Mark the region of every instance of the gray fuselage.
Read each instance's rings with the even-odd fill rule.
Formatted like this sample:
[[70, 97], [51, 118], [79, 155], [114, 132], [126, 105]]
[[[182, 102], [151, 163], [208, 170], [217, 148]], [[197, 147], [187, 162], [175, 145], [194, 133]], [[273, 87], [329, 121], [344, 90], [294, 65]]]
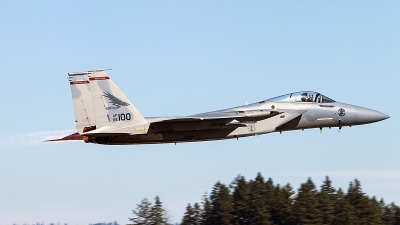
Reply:
[[[275, 101], [272, 99], [252, 104], [190, 116], [191, 117], [199, 117], [213, 115], [230, 114], [235, 114], [239, 116], [235, 118], [201, 119], [192, 121], [163, 121], [163, 117], [155, 118], [145, 118], [149, 123], [147, 131], [143, 134], [101, 137], [97, 137], [92, 142], [103, 144], [147, 144], [172, 143], [202, 141], [228, 139], [265, 134], [268, 133], [304, 129], [329, 127], [337, 127], [358, 125], [376, 122], [388, 118], [385, 114], [373, 110], [339, 102], [307, 102]], [[262, 114], [259, 116], [246, 116], [246, 112], [258, 112], [269, 112], [269, 115]]]

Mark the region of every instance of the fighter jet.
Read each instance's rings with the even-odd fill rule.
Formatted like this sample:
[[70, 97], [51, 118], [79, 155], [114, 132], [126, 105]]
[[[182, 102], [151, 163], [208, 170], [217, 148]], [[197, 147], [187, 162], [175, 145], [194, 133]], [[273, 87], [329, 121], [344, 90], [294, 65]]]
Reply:
[[82, 140], [87, 143], [93, 143], [111, 145], [176, 143], [233, 139], [276, 132], [317, 128], [321, 129], [327, 127], [338, 127], [339, 133], [343, 126], [353, 126], [377, 122], [389, 118], [386, 114], [374, 110], [338, 102], [320, 93], [312, 91], [305, 91], [295, 92], [250, 104], [209, 112], [187, 116], [167, 117], [143, 117], [123, 93], [103, 70], [91, 70], [86, 72], [68, 73], [72, 96], [77, 132], [63, 138], [49, 141]]

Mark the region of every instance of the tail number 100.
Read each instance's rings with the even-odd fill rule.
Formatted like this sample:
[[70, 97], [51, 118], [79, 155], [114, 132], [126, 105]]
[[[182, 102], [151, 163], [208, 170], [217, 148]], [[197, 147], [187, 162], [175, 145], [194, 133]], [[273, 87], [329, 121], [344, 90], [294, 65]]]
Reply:
[[113, 121], [128, 121], [132, 119], [131, 114], [129, 113], [122, 113], [120, 114], [113, 114]]

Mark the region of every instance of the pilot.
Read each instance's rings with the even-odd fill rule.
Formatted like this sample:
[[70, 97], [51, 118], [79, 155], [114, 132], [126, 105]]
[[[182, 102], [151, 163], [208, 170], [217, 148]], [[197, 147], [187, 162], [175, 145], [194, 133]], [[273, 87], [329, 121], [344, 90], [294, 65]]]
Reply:
[[321, 101], [321, 94], [318, 93], [316, 96], [315, 101], [316, 102], [320, 103]]
[[301, 101], [303, 102], [307, 102], [307, 93], [303, 93], [302, 95], [301, 93]]
[[308, 102], [313, 102], [313, 95], [311, 92], [308, 96]]

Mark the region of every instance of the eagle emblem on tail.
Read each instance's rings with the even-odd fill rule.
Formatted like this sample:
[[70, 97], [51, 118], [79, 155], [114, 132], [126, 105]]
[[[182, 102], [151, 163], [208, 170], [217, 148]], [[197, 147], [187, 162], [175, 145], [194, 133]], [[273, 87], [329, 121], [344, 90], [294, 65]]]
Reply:
[[106, 91], [102, 93], [104, 94], [103, 96], [109, 99], [109, 102], [115, 107], [109, 107], [106, 109], [117, 109], [121, 107], [122, 106], [129, 106], [130, 104], [123, 101], [116, 97], [110, 93]]

